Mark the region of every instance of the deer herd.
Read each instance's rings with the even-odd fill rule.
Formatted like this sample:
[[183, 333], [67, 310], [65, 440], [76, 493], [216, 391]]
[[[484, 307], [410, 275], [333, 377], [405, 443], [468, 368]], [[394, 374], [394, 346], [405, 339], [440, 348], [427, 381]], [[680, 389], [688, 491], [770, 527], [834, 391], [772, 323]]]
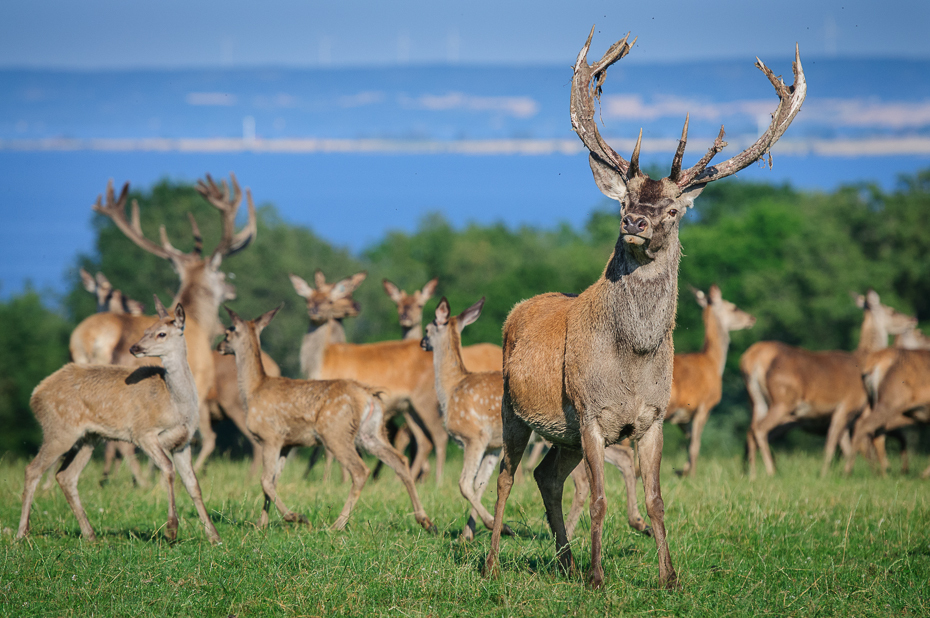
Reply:
[[[689, 128], [687, 118], [668, 176], [652, 180], [639, 166], [642, 132], [628, 161], [602, 139], [594, 117], [608, 68], [632, 50], [627, 37], [613, 44], [598, 62], [587, 63], [593, 28], [575, 63], [571, 85], [570, 122], [587, 150], [596, 186], [620, 205], [620, 233], [599, 279], [579, 294], [547, 293], [516, 304], [503, 326], [503, 345], [461, 345], [462, 330], [480, 317], [484, 298], [457, 314], [443, 296], [423, 335], [421, 314], [440, 282], [434, 278], [410, 295], [385, 278], [383, 288], [396, 305], [403, 338], [367, 344], [347, 343], [342, 321], [360, 313], [352, 294], [366, 279], [364, 271], [331, 283], [317, 269], [312, 283], [289, 273], [294, 291], [305, 300], [310, 327], [300, 343], [300, 379], [286, 378], [261, 347], [259, 338], [281, 306], [249, 321], [227, 308], [231, 324], [223, 330], [218, 309], [236, 294], [220, 267], [224, 258], [247, 248], [258, 232], [251, 192], [247, 188], [248, 223], [237, 232], [235, 221], [244, 196], [235, 176], [217, 185], [208, 174], [195, 188], [221, 215], [222, 240], [207, 256], [196, 220], [190, 217], [195, 249], [187, 254], [173, 247], [162, 225], [158, 243], [143, 235], [137, 202], [128, 203], [128, 182], [117, 196], [111, 182], [93, 207], [141, 249], [169, 261], [181, 283], [169, 310], [154, 296], [157, 316], [144, 315], [142, 304], [127, 298], [101, 274], [80, 273], [85, 288], [96, 296], [98, 311], [79, 324], [69, 340], [72, 362], [39, 383], [30, 402], [44, 435], [39, 453], [26, 469], [19, 537], [28, 534], [31, 505], [42, 474], [61, 458], [56, 478], [88, 541], [95, 538], [76, 489], [97, 438], [109, 440], [104, 475], [118, 453], [127, 461], [138, 484], [147, 483], [134, 453], [136, 446], [161, 470], [169, 497], [166, 536], [174, 540], [179, 529], [173, 489], [176, 469], [212, 542], [221, 541], [203, 502], [197, 478], [217, 442], [210, 420], [225, 413], [250, 441], [265, 501], [257, 524], [267, 525], [272, 503], [286, 522], [307, 522], [306, 517], [288, 508], [276, 488], [290, 450], [302, 446], [319, 446], [347, 472], [352, 489], [332, 528], [345, 528], [370, 472], [358, 451], [371, 453], [395, 472], [409, 494], [416, 523], [435, 533], [414, 483], [429, 472], [428, 453], [435, 451], [435, 482], [442, 481], [449, 437], [465, 449], [459, 487], [470, 511], [460, 539], [473, 540], [479, 522], [492, 531], [484, 574], [496, 573], [502, 534], [513, 534], [505, 523], [505, 507], [523, 455], [535, 435], [534, 453], [547, 452], [533, 472], [555, 540], [558, 566], [567, 573], [575, 569], [569, 539], [590, 493], [591, 549], [588, 584], [603, 585], [602, 538], [606, 509], [604, 461], [617, 465], [626, 481], [630, 525], [655, 537], [661, 584], [678, 586], [666, 535], [660, 477], [664, 421], [682, 427], [691, 439], [682, 475], [696, 475], [702, 433], [712, 409], [719, 403], [731, 332], [752, 327], [756, 319], [723, 298], [720, 287], [692, 291], [703, 312], [705, 340], [701, 352], [675, 355], [672, 338], [678, 301], [679, 225], [705, 186], [765, 158], [799, 112], [807, 90], [798, 50], [793, 65], [794, 83], [789, 87], [759, 60], [756, 64], [775, 88], [778, 102], [767, 130], [748, 149], [721, 163], [710, 162], [725, 147], [723, 127], [706, 154], [690, 169], [681, 167]], [[740, 366], [753, 409], [747, 440], [748, 473], [754, 476], [757, 451], [769, 475], [776, 474], [768, 435], [792, 425], [827, 434], [822, 474], [827, 474], [837, 445], [845, 452], [848, 473], [858, 452], [886, 471], [885, 435], [901, 440], [901, 428], [930, 420], [930, 347], [912, 319], [882, 304], [874, 290], [856, 299], [864, 318], [857, 350], [813, 352], [770, 340], [756, 343], [741, 357]], [[636, 445], [650, 527], [639, 515], [634, 482], [637, 473], [631, 441]], [[562, 509], [563, 484], [571, 475], [576, 491], [567, 522]], [[496, 506], [491, 513], [481, 499], [498, 466]], [[392, 446], [386, 428], [395, 416], [403, 422]], [[416, 445], [412, 463], [402, 454], [409, 441]], [[201, 447], [194, 463], [191, 442], [197, 432]]]

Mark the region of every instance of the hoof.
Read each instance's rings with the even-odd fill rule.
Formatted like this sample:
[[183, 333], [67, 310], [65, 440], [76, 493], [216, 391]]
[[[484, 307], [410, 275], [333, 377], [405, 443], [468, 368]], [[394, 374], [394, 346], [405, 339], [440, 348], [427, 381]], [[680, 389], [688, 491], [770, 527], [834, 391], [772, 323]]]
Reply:
[[595, 590], [599, 589], [603, 586], [604, 582], [604, 578], [603, 569], [592, 570], [588, 574], [587, 579], [587, 583], [591, 588]]
[[506, 536], [510, 536], [511, 537], [516, 536], [512, 529], [507, 525], [505, 523], [502, 528], [501, 534]]
[[496, 561], [489, 557], [486, 562], [481, 572], [482, 577], [488, 579], [497, 579], [500, 575], [500, 570], [499, 566]]
[[101, 478], [99, 482], [99, 485], [102, 489], [102, 487], [106, 487], [109, 483], [109, 479], [107, 478]]
[[678, 579], [676, 574], [672, 574], [672, 575], [664, 581], [660, 581], [663, 587], [668, 590], [681, 590], [682, 587]]
[[419, 522], [426, 531], [431, 534], [438, 534], [438, 527], [427, 518]]

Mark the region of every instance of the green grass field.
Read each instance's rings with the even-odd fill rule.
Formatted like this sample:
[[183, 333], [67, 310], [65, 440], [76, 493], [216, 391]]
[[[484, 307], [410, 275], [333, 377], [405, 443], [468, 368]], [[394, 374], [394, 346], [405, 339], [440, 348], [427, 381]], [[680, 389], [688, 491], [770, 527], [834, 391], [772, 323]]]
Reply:
[[[701, 460], [697, 479], [679, 479], [670, 472], [680, 461], [666, 457], [663, 482], [671, 553], [683, 587], [679, 592], [659, 589], [654, 542], [628, 529], [622, 505], [622, 482], [616, 470], [608, 470], [609, 511], [605, 529], [606, 588], [593, 592], [582, 585], [590, 555], [586, 516], [572, 545], [580, 571], [569, 578], [556, 574], [553, 544], [536, 487], [530, 479], [514, 487], [506, 518], [520, 537], [502, 539], [502, 577], [486, 581], [478, 574], [489, 545], [490, 533], [482, 530], [470, 545], [457, 540], [468, 510], [456, 487], [461, 451], [455, 448], [441, 489], [431, 481], [420, 487], [421, 497], [440, 534], [428, 535], [414, 522], [403, 487], [390, 471], [368, 484], [345, 532], [329, 532], [349, 486], [322, 482], [320, 465], [309, 482], [302, 479], [303, 459], [291, 461], [278, 488], [288, 506], [308, 516], [313, 527], [285, 524], [275, 512], [269, 529], [255, 528], [262, 498], [257, 479], [247, 479], [247, 463], [216, 459], [201, 477], [204, 498], [225, 543], [214, 548], [207, 541], [188, 496], [180, 489], [178, 501], [182, 521], [177, 543], [165, 542], [166, 495], [163, 489], [135, 490], [125, 467], [108, 487], [98, 488], [99, 462], [92, 462], [82, 477], [81, 496], [100, 541], [91, 545], [80, 539], [78, 525], [59, 488], [38, 492], [32, 518], [32, 535], [25, 543], [12, 540], [20, 515], [24, 462], [0, 458], [0, 614], [7, 616], [314, 616], [347, 615], [446, 616], [672, 616], [930, 616], [930, 484], [913, 476], [878, 479], [861, 461], [851, 479], [841, 478], [838, 464], [827, 480], [818, 479], [819, 456], [801, 454], [781, 455], [778, 477], [747, 481], [739, 458], [714, 458], [712, 451]], [[928, 465], [926, 457], [913, 457], [912, 470]], [[493, 485], [484, 498], [493, 506]]]

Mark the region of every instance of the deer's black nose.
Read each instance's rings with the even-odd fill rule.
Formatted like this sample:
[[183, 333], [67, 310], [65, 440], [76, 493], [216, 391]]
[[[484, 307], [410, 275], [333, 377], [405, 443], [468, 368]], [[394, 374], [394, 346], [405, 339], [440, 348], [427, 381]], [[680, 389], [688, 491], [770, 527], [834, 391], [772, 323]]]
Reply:
[[647, 229], [649, 224], [648, 220], [644, 216], [626, 215], [622, 219], [623, 229], [626, 233], [639, 235]]

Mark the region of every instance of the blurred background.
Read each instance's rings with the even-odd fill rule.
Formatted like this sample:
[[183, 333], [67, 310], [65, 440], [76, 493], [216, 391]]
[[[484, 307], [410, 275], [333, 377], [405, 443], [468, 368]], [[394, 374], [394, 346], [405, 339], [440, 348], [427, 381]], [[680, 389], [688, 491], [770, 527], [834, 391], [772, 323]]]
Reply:
[[[925, 322], [930, 318], [930, 235], [924, 224], [930, 203], [930, 4], [921, 1], [721, 2], [443, 2], [170, 1], [144, 4], [107, 1], [40, 0], [0, 5], [0, 409], [0, 452], [33, 453], [39, 436], [27, 404], [34, 384], [66, 362], [69, 331], [94, 310], [94, 298], [81, 287], [77, 268], [104, 272], [116, 288], [150, 305], [153, 291], [169, 299], [179, 282], [167, 263], [142, 252], [89, 208], [109, 180], [131, 183], [150, 239], [163, 222], [177, 247], [192, 248], [186, 212], [197, 214], [209, 248], [220, 234], [214, 211], [191, 188], [206, 172], [220, 178], [233, 171], [261, 205], [257, 242], [223, 264], [239, 290], [234, 309], [251, 317], [283, 301], [288, 304], [265, 334], [265, 346], [288, 375], [297, 375], [299, 342], [308, 321], [286, 273], [310, 277], [320, 267], [331, 280], [367, 269], [369, 278], [355, 295], [363, 314], [346, 322], [350, 342], [398, 338], [396, 312], [379, 284], [385, 276], [409, 291], [439, 276], [439, 292], [423, 313], [428, 321], [440, 295], [448, 296], [456, 313], [482, 296], [489, 297], [482, 319], [465, 331], [465, 341], [500, 341], [500, 326], [513, 303], [542, 291], [580, 292], [598, 277], [617, 237], [617, 210], [592, 183], [586, 152], [571, 130], [568, 113], [571, 66], [593, 23], [592, 59], [627, 32], [638, 38], [631, 54], [609, 70], [601, 106], [602, 135], [620, 152], [629, 154], [640, 126], [644, 129], [643, 162], [654, 177], [666, 174], [686, 112], [692, 115], [686, 166], [700, 158], [724, 123], [731, 156], [752, 142], [767, 125], [778, 97], [754, 64], [756, 55], [789, 83], [797, 43], [810, 89], [801, 113], [773, 151], [773, 167], [754, 166], [706, 190], [684, 223], [678, 351], [700, 350], [704, 326], [687, 286], [721, 285], [723, 295], [759, 318], [754, 329], [734, 334], [725, 380], [725, 396], [704, 436], [706, 452], [736, 453], [750, 417], [737, 365], [740, 353], [755, 340], [774, 339], [815, 349], [854, 349], [862, 316], [849, 294], [875, 288], [884, 302]], [[669, 427], [670, 448], [677, 448], [677, 428]], [[790, 446], [807, 449], [806, 437], [796, 436]]]

